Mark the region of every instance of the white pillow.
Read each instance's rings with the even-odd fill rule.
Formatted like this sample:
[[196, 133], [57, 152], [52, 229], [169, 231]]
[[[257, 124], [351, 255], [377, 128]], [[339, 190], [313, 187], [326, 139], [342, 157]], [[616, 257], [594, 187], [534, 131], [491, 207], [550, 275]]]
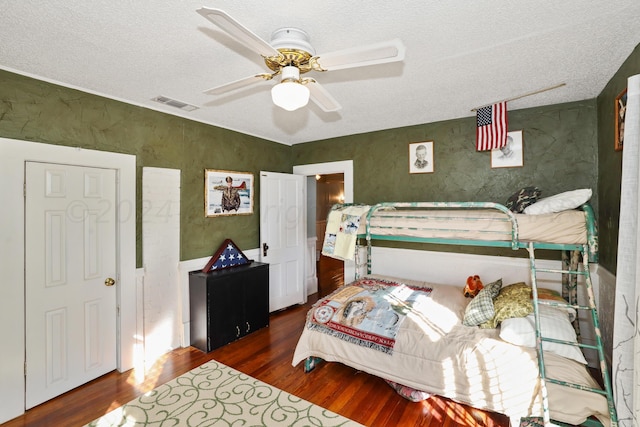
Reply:
[[592, 195], [592, 189], [578, 189], [571, 191], [565, 192], [541, 199], [525, 208], [523, 213], [531, 215], [535, 215], [551, 213], [577, 208], [588, 201]]
[[[577, 342], [576, 333], [572, 325], [566, 312], [549, 306], [539, 305], [541, 336], [566, 341]], [[500, 338], [512, 344], [528, 347], [535, 348], [535, 322], [534, 315], [531, 314], [525, 317], [511, 318], [503, 320], [501, 324]], [[543, 349], [561, 356], [572, 359], [584, 364], [587, 364], [580, 347], [545, 341], [543, 344]]]

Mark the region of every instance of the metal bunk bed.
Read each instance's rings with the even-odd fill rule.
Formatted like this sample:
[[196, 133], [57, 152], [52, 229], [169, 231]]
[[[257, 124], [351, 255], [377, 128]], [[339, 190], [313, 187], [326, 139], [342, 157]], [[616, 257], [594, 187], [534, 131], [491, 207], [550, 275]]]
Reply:
[[[543, 421], [545, 426], [551, 425], [546, 383], [551, 383], [604, 395], [606, 398], [612, 427], [618, 423], [609, 373], [605, 357], [590, 273], [589, 262], [597, 262], [598, 241], [594, 212], [589, 204], [582, 205], [581, 209], [584, 213], [586, 232], [586, 242], [578, 243], [553, 243], [520, 240], [519, 224], [515, 214], [503, 205], [489, 202], [388, 202], [377, 204], [371, 207], [366, 215], [365, 234], [360, 233], [358, 238], [365, 238], [367, 252], [366, 263], [367, 273], [371, 274], [372, 241], [387, 241], [511, 248], [513, 250], [526, 249], [529, 254], [530, 273], [535, 322], [536, 341], [543, 409]], [[546, 341], [576, 346], [597, 351], [604, 389], [591, 388], [546, 377], [543, 344]], [[589, 313], [594, 327], [596, 345], [568, 342], [545, 337], [541, 335], [539, 305], [571, 308]], [[537, 273], [561, 273], [564, 279], [568, 278], [575, 282], [578, 276], [583, 277], [589, 304], [581, 306], [576, 300], [566, 304], [538, 299]], [[500, 220], [509, 225], [503, 232], [490, 231], [480, 227], [474, 231], [473, 238], [458, 237], [466, 231], [460, 228], [448, 229], [447, 218], [456, 219], [456, 213], [461, 211], [478, 212], [492, 211], [502, 213]], [[581, 269], [579, 264], [570, 265], [567, 269], [543, 269], [536, 267], [535, 252], [538, 248], [572, 252], [581, 255], [574, 260], [581, 259]], [[429, 220], [430, 214], [443, 210], [454, 211], [432, 217], [435, 224], [416, 225], [413, 220]], [[464, 221], [489, 221], [485, 216], [472, 214], [464, 217]], [[384, 218], [393, 216], [394, 221], [411, 225], [384, 225]], [[363, 265], [358, 258], [356, 249], [356, 278]], [[597, 421], [589, 419], [582, 425], [602, 425]], [[438, 236], [439, 232], [444, 232], [445, 237]], [[400, 217], [403, 221], [397, 221]], [[486, 233], [487, 238], [482, 237]]]

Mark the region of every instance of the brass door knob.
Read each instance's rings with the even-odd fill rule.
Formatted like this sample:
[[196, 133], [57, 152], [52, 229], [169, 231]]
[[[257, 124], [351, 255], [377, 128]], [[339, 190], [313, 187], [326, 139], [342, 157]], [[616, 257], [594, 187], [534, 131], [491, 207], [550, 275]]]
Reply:
[[107, 286], [113, 286], [115, 284], [115, 280], [112, 278], [107, 278], [104, 283], [106, 287]]

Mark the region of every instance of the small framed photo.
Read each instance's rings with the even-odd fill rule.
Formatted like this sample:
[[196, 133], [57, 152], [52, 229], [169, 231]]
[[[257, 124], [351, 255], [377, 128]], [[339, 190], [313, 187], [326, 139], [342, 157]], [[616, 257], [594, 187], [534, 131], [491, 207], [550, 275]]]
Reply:
[[627, 90], [625, 89], [616, 97], [615, 102], [615, 134], [614, 147], [615, 151], [621, 151], [623, 148], [624, 130], [625, 118], [627, 102]]
[[503, 147], [491, 150], [491, 167], [494, 168], [517, 167], [523, 167], [523, 130], [508, 132], [507, 137], [507, 144]]
[[434, 173], [433, 148], [434, 141], [424, 141], [426, 142], [409, 143], [409, 174], [422, 173]]
[[205, 217], [211, 217], [246, 214], [253, 214], [253, 174], [247, 173], [219, 170], [205, 169]]

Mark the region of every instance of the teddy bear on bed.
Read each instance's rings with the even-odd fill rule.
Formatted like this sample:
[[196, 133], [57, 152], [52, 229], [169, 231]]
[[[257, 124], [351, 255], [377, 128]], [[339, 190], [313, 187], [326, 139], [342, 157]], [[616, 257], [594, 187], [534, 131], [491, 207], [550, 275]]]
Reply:
[[484, 287], [483, 283], [478, 275], [469, 276], [466, 281], [466, 285], [464, 289], [464, 296], [468, 298], [474, 298], [478, 293]]

